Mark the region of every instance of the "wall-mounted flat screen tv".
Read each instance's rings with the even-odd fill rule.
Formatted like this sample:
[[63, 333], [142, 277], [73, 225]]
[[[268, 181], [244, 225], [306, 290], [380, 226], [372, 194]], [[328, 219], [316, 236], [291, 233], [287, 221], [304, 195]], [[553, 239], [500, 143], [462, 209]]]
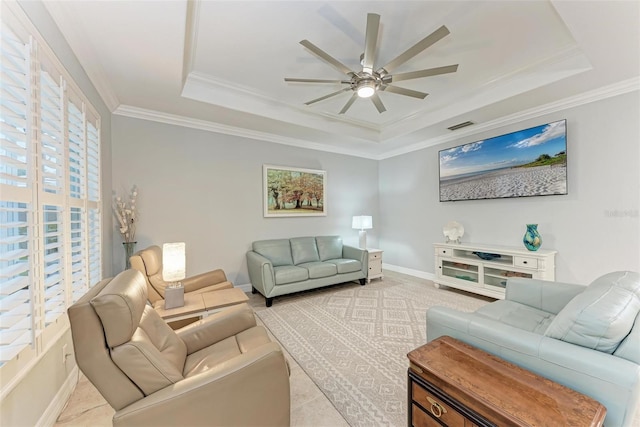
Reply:
[[439, 151], [439, 183], [440, 201], [451, 201], [557, 195], [567, 195], [567, 160], [566, 119], [467, 144]]

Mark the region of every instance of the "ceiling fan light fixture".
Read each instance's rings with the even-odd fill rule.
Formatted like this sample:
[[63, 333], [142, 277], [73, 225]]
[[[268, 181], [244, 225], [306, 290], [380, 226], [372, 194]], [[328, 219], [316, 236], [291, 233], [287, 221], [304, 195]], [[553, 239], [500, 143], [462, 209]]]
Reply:
[[364, 80], [358, 83], [356, 91], [359, 97], [364, 98], [368, 98], [372, 96], [375, 92], [375, 88], [376, 86], [374, 81], [370, 80]]

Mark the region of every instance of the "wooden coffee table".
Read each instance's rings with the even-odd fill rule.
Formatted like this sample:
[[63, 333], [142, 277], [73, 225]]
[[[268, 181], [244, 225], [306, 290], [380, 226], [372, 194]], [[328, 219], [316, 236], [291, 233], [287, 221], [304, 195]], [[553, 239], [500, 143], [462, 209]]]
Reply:
[[174, 322], [180, 320], [197, 317], [202, 318], [231, 306], [249, 301], [247, 296], [240, 288], [232, 288], [226, 289], [194, 294], [194, 293], [185, 294], [184, 298], [185, 302], [184, 306], [168, 309], [164, 309], [164, 300], [158, 300], [154, 306], [155, 311], [164, 319], [168, 322]]
[[408, 426], [542, 426], [602, 426], [606, 413], [606, 407], [593, 399], [460, 341], [445, 336], [437, 339], [408, 353], [410, 364], [408, 371]]

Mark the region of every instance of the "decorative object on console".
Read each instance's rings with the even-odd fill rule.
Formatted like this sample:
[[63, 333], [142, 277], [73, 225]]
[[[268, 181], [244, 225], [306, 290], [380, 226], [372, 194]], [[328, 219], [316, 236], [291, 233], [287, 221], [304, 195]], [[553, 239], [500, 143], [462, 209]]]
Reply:
[[354, 216], [352, 220], [352, 229], [360, 229], [359, 236], [359, 249], [366, 249], [366, 229], [372, 229], [372, 216]]
[[122, 243], [124, 247], [125, 251], [125, 269], [127, 269], [131, 268], [130, 259], [130, 257], [134, 254], [135, 250], [136, 241], [132, 241], [134, 242], [124, 242]]
[[473, 254], [484, 260], [492, 260], [498, 258], [502, 257], [500, 256], [502, 255], [498, 254], [484, 252], [480, 252], [474, 251]]
[[263, 199], [264, 217], [321, 216], [326, 216], [326, 171], [318, 170], [263, 165]]
[[524, 245], [528, 250], [533, 251], [537, 251], [540, 247], [542, 243], [541, 237], [537, 229], [538, 224], [526, 224], [527, 229], [524, 235], [523, 240]]
[[461, 239], [464, 234], [464, 227], [459, 223], [455, 221], [449, 221], [443, 228], [443, 233], [446, 238], [446, 243], [460, 243]]
[[567, 194], [567, 158], [566, 119], [551, 123], [439, 151], [439, 190], [441, 202], [449, 201], [522, 197]]
[[163, 244], [163, 271], [162, 269], [163, 280], [170, 283], [165, 290], [165, 309], [180, 307], [184, 306], [184, 288], [180, 282], [186, 277], [186, 265], [185, 242], [177, 242], [175, 243], [167, 243]]

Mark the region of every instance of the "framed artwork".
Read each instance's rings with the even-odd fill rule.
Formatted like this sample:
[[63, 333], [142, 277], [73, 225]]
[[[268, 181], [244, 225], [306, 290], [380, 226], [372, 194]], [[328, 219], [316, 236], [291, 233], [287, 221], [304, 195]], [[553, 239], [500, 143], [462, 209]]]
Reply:
[[326, 216], [327, 209], [326, 202], [326, 171], [319, 170], [263, 165], [263, 195], [264, 217], [322, 216]]

